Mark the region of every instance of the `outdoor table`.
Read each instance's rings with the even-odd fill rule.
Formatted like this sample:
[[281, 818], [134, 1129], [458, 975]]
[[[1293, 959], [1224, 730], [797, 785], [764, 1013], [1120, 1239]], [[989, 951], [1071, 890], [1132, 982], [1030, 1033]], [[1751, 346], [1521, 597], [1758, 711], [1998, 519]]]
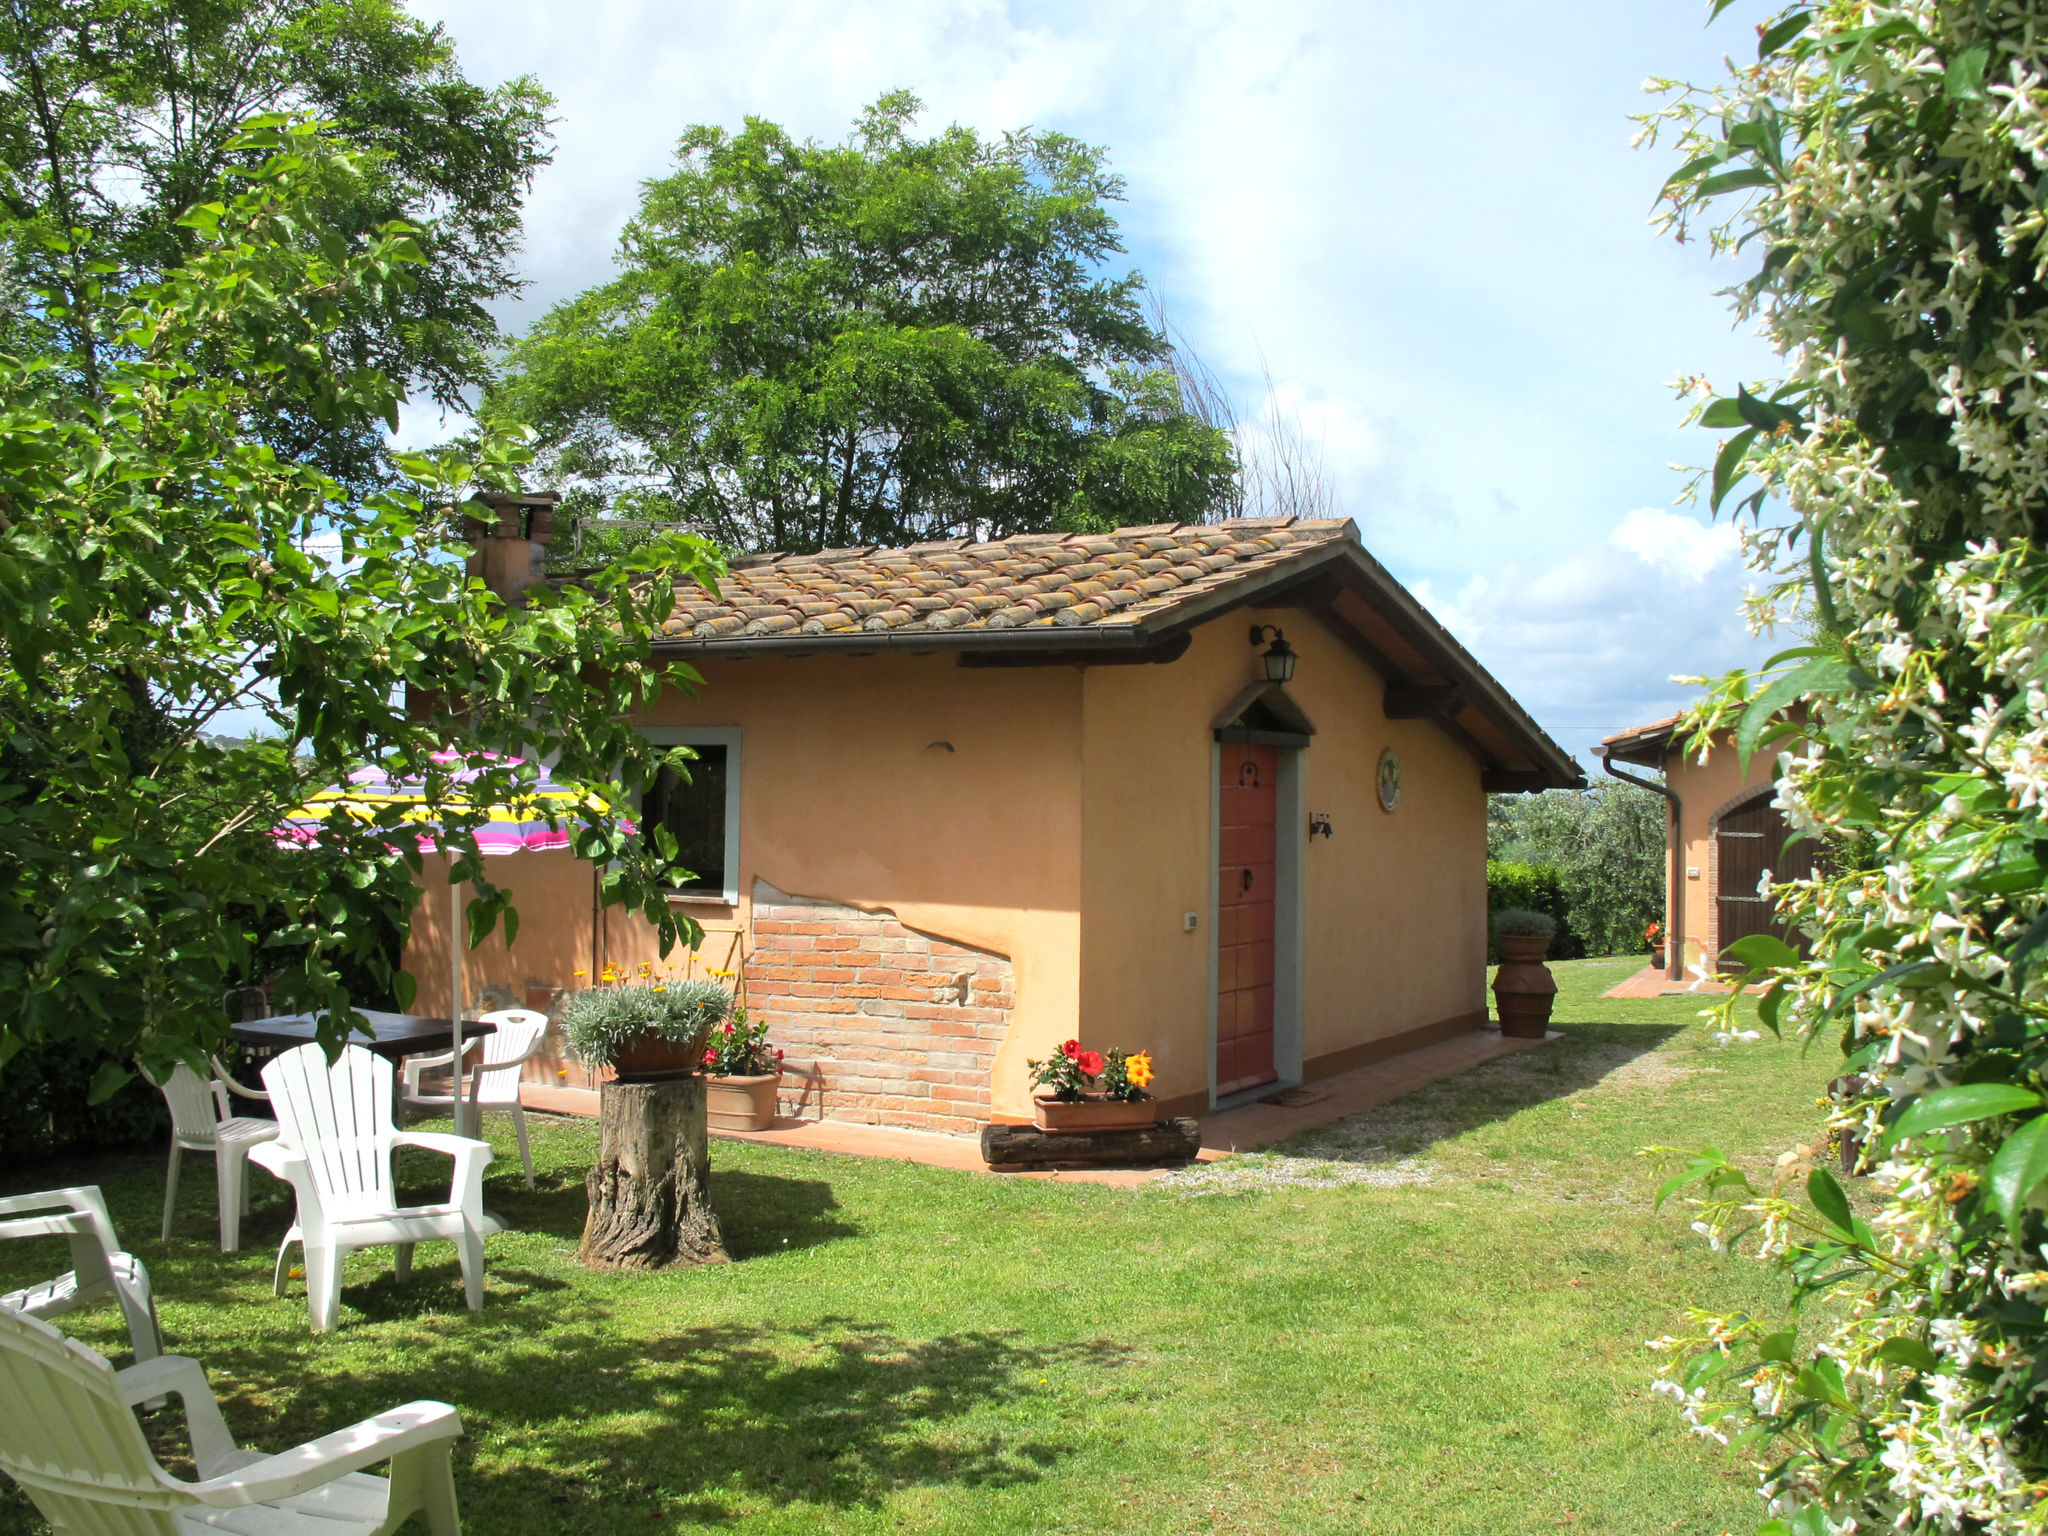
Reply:
[[[395, 1067], [404, 1056], [427, 1053], [445, 1053], [451, 1045], [451, 1019], [364, 1010], [359, 1010], [374, 1030], [374, 1039], [351, 1033], [346, 1040], [392, 1061]], [[316, 1041], [318, 1018], [310, 1013], [258, 1019], [232, 1025], [233, 1035], [246, 1046], [257, 1063], [295, 1047]], [[462, 1037], [466, 1041], [496, 1032], [495, 1024], [469, 1018], [463, 1022]]]

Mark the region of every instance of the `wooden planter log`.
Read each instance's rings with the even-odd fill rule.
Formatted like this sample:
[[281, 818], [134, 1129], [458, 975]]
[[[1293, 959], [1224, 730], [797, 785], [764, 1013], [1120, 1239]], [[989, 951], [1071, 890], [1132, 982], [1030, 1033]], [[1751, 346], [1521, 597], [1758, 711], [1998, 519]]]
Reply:
[[983, 1160], [992, 1168], [1017, 1170], [1057, 1168], [1140, 1167], [1182, 1163], [1193, 1159], [1201, 1144], [1197, 1120], [1183, 1117], [1136, 1129], [1049, 1133], [1030, 1125], [988, 1124], [983, 1127], [980, 1143]]
[[595, 1268], [657, 1269], [728, 1261], [710, 1199], [705, 1084], [699, 1076], [652, 1082], [605, 1082], [601, 1088], [601, 1160], [587, 1177], [589, 1208], [579, 1258]]

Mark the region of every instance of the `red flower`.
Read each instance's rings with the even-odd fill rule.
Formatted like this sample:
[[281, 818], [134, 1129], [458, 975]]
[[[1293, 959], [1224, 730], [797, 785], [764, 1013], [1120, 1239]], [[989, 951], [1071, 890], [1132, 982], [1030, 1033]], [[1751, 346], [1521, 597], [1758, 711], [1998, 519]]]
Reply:
[[1102, 1054], [1092, 1051], [1080, 1051], [1073, 1058], [1082, 1074], [1092, 1077], [1101, 1074], [1105, 1065], [1105, 1059]]
[[1078, 1039], [1070, 1039], [1060, 1046], [1061, 1054], [1070, 1059], [1078, 1060], [1081, 1048]]
[[777, 1048], [774, 1051], [774, 1059], [779, 1063], [783, 1061], [784, 1057], [783, 1049]]
[[715, 1064], [717, 1057], [716, 1049], [711, 1048], [706, 1048], [703, 1059], [706, 1065], [710, 1065]]
[[734, 1025], [730, 1022], [726, 1022], [723, 1026], [723, 1031], [724, 1035], [729, 1036], [734, 1033]]

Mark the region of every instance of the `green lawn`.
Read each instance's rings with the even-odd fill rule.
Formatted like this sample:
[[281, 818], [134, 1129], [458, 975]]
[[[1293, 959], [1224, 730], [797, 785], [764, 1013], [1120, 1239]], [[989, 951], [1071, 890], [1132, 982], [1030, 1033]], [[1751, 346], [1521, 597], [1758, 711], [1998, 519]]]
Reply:
[[[539, 1192], [525, 1192], [505, 1137], [489, 1200], [518, 1230], [491, 1240], [486, 1309], [465, 1313], [451, 1248], [427, 1244], [408, 1285], [393, 1284], [386, 1250], [352, 1259], [340, 1330], [312, 1337], [301, 1288], [271, 1297], [269, 1249], [289, 1219], [287, 1198], [265, 1175], [242, 1255], [217, 1253], [207, 1162], [189, 1170], [176, 1240], [156, 1241], [163, 1168], [155, 1155], [16, 1173], [14, 1188], [99, 1181], [125, 1237], [153, 1271], [170, 1348], [205, 1361], [240, 1438], [274, 1450], [416, 1396], [456, 1403], [468, 1428], [456, 1475], [470, 1532], [877, 1532], [1410, 1533], [1749, 1532], [1759, 1512], [1742, 1476], [1650, 1393], [1645, 1339], [1677, 1328], [1684, 1305], [1773, 1306], [1758, 1266], [1708, 1255], [1678, 1208], [1654, 1215], [1641, 1144], [1713, 1142], [1760, 1163], [1811, 1132], [1829, 1055], [1769, 1043], [1716, 1048], [1689, 1001], [1600, 1002], [1626, 962], [1558, 965], [1565, 1040], [1488, 1066], [1265, 1155], [1232, 1160], [1136, 1191], [1025, 1180], [714, 1142], [715, 1198], [735, 1264], [658, 1276], [589, 1275], [574, 1262], [594, 1125], [538, 1121]], [[15, 1244], [0, 1250], [0, 1285], [22, 1284], [58, 1253]], [[102, 1350], [126, 1345], [109, 1307], [68, 1322]], [[25, 1500], [0, 1503], [0, 1533], [42, 1529]]]

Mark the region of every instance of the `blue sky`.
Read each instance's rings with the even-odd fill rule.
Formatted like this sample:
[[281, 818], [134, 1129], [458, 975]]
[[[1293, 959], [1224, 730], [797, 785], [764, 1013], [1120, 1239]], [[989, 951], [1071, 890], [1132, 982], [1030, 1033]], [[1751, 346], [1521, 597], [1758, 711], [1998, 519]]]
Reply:
[[861, 105], [898, 86], [924, 97], [929, 129], [956, 120], [990, 133], [1030, 123], [1103, 144], [1129, 186], [1120, 217], [1130, 255], [1197, 350], [1253, 414], [1271, 399], [1319, 443], [1341, 510], [1356, 518], [1367, 543], [1573, 751], [1684, 702], [1670, 674], [1718, 671], [1764, 654], [1739, 615], [1744, 573], [1730, 531], [1671, 504], [1712, 439], [1684, 430], [1668, 381], [1701, 372], [1724, 388], [1774, 371], [1762, 343], [1733, 329], [1719, 290], [1736, 274], [1651, 233], [1646, 220], [1670, 156], [1629, 148], [1646, 75], [1713, 79], [1725, 53], [1748, 54], [1766, 5], [1742, 0], [1710, 28], [1704, 0], [1468, 0], [1457, 8], [1391, 0], [1139, 0], [1030, 4], [969, 0], [782, 0], [774, 6], [669, 0], [426, 0], [413, 11], [446, 24], [473, 79], [535, 73], [558, 98], [557, 155], [527, 205], [526, 298], [502, 312], [511, 327], [608, 274], [617, 230], [687, 124], [762, 115], [815, 138], [842, 138]]

